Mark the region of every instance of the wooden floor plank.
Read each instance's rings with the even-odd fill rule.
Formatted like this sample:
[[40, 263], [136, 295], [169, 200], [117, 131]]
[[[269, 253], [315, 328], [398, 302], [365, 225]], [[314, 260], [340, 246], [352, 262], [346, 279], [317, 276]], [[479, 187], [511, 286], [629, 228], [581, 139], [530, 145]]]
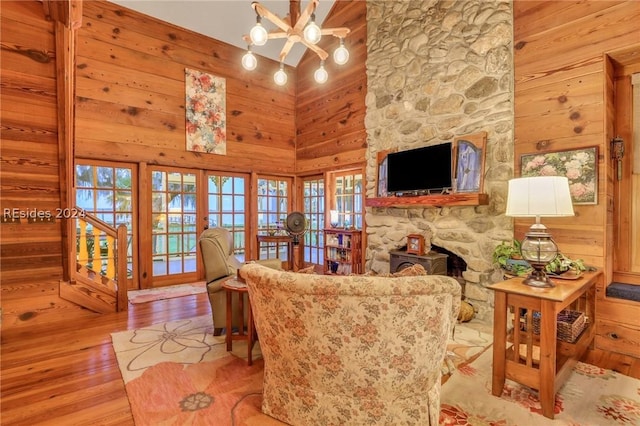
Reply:
[[[26, 329], [2, 329], [1, 341], [2, 356], [0, 360], [1, 420], [3, 426], [22, 425], [32, 426], [37, 425], [133, 425], [133, 420], [123, 381], [111, 343], [111, 333], [148, 326], [153, 324], [211, 314], [207, 294], [195, 295], [129, 306], [129, 312], [99, 315], [88, 315], [85, 311], [76, 318], [71, 317], [59, 322], [42, 324]], [[587, 352], [584, 361], [640, 379], [640, 359], [596, 350]]]

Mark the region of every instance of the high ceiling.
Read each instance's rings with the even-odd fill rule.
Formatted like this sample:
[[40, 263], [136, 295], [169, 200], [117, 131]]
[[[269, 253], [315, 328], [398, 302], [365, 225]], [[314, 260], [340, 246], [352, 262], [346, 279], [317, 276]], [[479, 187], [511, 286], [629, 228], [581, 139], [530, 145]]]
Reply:
[[[114, 3], [193, 31], [244, 49], [248, 47], [242, 37], [249, 32], [256, 22], [256, 15], [251, 6], [252, 0], [109, 0]], [[285, 40], [272, 40], [263, 46], [253, 46], [253, 53], [278, 61], [279, 54], [284, 44]], [[289, 13], [289, 0], [270, 0], [259, 2], [265, 7], [282, 19]], [[295, 67], [306, 50], [305, 46], [300, 43], [296, 43], [286, 58], [284, 63]], [[316, 12], [316, 23], [320, 26], [333, 6], [334, 0], [320, 0]], [[268, 31], [277, 28], [270, 22], [263, 19], [263, 24]], [[301, 9], [305, 8], [308, 2], [301, 0]]]

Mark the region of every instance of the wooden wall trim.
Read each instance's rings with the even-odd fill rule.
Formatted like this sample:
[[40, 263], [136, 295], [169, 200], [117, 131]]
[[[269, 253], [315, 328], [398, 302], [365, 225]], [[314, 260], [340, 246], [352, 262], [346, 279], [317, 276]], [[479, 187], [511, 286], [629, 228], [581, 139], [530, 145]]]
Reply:
[[[58, 144], [58, 163], [60, 182], [60, 205], [63, 209], [75, 206], [75, 195], [73, 189], [75, 172], [74, 171], [74, 142], [75, 138], [74, 131], [75, 111], [74, 103], [75, 89], [75, 54], [76, 32], [72, 27], [64, 25], [62, 21], [57, 21], [55, 27], [56, 55], [57, 112]], [[73, 235], [72, 226], [76, 226], [73, 220], [65, 220], [61, 224], [63, 280], [70, 280], [70, 274], [74, 267], [75, 259], [75, 245], [69, 243], [68, 236]]]

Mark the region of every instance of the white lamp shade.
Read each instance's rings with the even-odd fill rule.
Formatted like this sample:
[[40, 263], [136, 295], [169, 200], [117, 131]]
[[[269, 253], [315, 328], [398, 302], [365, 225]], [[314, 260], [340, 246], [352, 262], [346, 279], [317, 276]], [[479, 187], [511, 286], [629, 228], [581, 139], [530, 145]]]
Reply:
[[574, 216], [574, 212], [567, 177], [557, 176], [539, 176], [537, 177], [527, 177], [511, 179], [508, 184], [508, 195], [506, 211], [506, 216], [521, 217], [551, 217]]

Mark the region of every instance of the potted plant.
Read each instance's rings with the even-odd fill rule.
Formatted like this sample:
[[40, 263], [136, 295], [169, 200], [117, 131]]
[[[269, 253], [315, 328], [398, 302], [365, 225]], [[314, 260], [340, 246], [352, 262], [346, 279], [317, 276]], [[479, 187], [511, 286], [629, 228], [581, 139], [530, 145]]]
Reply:
[[522, 259], [521, 252], [521, 245], [519, 241], [514, 239], [509, 242], [504, 241], [495, 247], [493, 254], [493, 261], [502, 269], [511, 274], [518, 275], [523, 275], [529, 272], [531, 268], [529, 264], [524, 260]]
[[[531, 270], [531, 266], [521, 257], [521, 243], [514, 239], [510, 242], [502, 242], [494, 249], [493, 256], [493, 260], [500, 268], [513, 275], [522, 276], [528, 274]], [[559, 275], [570, 272], [579, 275], [587, 269], [582, 259], [573, 260], [559, 252], [556, 258], [545, 267], [545, 271], [550, 274]]]
[[545, 269], [547, 273], [551, 274], [558, 275], [569, 272], [573, 272], [575, 275], [579, 275], [587, 269], [582, 259], [573, 260], [559, 252], [557, 256], [553, 261], [546, 265]]

